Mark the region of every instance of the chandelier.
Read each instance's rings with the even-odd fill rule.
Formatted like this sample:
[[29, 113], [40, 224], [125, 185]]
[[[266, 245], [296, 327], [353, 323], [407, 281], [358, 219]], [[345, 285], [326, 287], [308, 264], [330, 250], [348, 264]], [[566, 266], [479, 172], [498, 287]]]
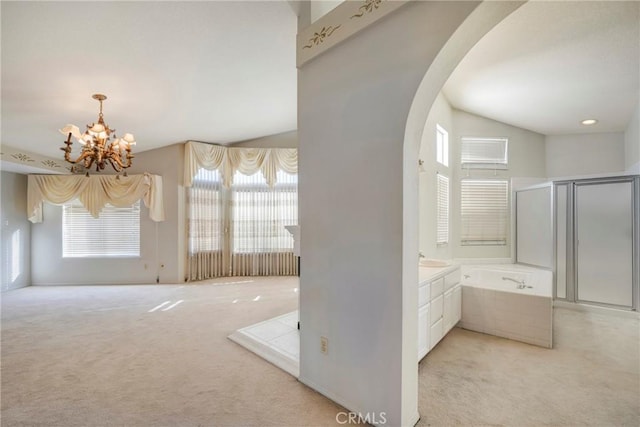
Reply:
[[[97, 172], [103, 170], [108, 162], [115, 171], [119, 172], [131, 166], [134, 157], [131, 153], [131, 147], [136, 144], [134, 136], [126, 132], [122, 137], [118, 138], [115, 133], [115, 129], [111, 129], [105, 124], [102, 109], [102, 102], [108, 98], [102, 94], [95, 94], [91, 97], [100, 102], [98, 122], [86, 126], [87, 130], [81, 134], [77, 126], [69, 124], [59, 131], [68, 138], [64, 143], [67, 147], [60, 147], [65, 153], [64, 157], [67, 162], [72, 163], [71, 172], [78, 172], [77, 165], [83, 166], [85, 169], [89, 169], [95, 164]], [[72, 143], [72, 135], [81, 146], [80, 156], [76, 160], [71, 159]]]

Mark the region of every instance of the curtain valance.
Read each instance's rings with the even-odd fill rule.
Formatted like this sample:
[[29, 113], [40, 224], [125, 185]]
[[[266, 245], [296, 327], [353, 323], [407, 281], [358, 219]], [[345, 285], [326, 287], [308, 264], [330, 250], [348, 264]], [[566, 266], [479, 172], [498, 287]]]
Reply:
[[190, 141], [185, 144], [185, 168], [184, 183], [185, 187], [190, 187], [195, 176], [200, 168], [211, 170], [219, 170], [225, 187], [229, 187], [233, 181], [233, 177], [236, 171], [246, 175], [252, 175], [261, 170], [267, 184], [271, 187], [276, 183], [278, 169], [291, 174], [297, 173], [298, 160], [297, 149], [286, 149], [276, 148], [272, 149], [254, 148], [226, 147]]
[[143, 199], [145, 205], [149, 210], [149, 217], [154, 221], [164, 221], [163, 193], [161, 176], [146, 173], [142, 175], [121, 176], [111, 175], [92, 175], [88, 177], [83, 175], [28, 175], [28, 190], [27, 213], [29, 220], [33, 223], [42, 222], [42, 204], [45, 200], [50, 203], [60, 205], [77, 198], [90, 213], [94, 217], [98, 217], [101, 210], [108, 203], [117, 207], [125, 207], [130, 206], [138, 200]]

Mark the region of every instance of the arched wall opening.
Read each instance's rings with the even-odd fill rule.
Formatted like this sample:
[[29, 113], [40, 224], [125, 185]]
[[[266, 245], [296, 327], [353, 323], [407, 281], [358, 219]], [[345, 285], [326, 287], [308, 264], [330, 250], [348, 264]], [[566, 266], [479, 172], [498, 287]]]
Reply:
[[[410, 2], [336, 46], [300, 66], [298, 83], [299, 185], [299, 220], [301, 231], [300, 324], [300, 381], [354, 412], [384, 416], [387, 425], [413, 425], [418, 419], [417, 297], [418, 267], [418, 153], [423, 127], [430, 108], [445, 81], [463, 56], [483, 35], [519, 6], [523, 2]], [[328, 341], [328, 352], [321, 354], [319, 344], [323, 337]]]
[[[489, 31], [526, 2], [482, 2], [458, 28], [441, 49], [429, 67], [416, 92], [407, 118], [403, 148], [403, 274], [403, 290], [409, 289], [418, 282], [416, 267], [419, 262], [419, 171], [418, 167], [420, 147], [426, 122], [432, 107], [445, 83], [460, 62], [479, 40]], [[403, 292], [403, 334], [407, 332], [413, 336], [417, 336], [417, 323], [414, 318], [415, 301], [410, 292]], [[403, 413], [411, 411], [411, 399], [403, 399]], [[414, 378], [402, 379], [405, 384], [413, 384]], [[406, 363], [410, 363], [411, 354], [406, 354]]]

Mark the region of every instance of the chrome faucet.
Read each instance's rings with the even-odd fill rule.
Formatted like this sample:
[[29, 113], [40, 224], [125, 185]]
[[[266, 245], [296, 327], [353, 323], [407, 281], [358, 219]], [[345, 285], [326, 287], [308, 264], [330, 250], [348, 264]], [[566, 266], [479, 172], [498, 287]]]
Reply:
[[508, 277], [502, 277], [502, 280], [507, 280], [512, 281], [524, 287], [525, 283], [525, 280], [521, 280], [521, 281]]
[[419, 258], [426, 258], [424, 254], [420, 251], [419, 254]]

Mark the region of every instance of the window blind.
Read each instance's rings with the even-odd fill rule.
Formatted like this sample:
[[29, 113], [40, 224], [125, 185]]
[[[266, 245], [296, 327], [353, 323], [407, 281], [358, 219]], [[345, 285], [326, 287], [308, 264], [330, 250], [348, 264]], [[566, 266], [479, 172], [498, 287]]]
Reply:
[[509, 205], [508, 207], [508, 180], [475, 180], [467, 179], [461, 181], [461, 245], [505, 245], [507, 240]]
[[508, 143], [508, 138], [462, 138], [461, 143], [461, 163], [463, 168], [480, 169], [507, 169], [508, 159], [507, 149]]
[[77, 199], [69, 203], [63, 205], [62, 227], [63, 247], [63, 257], [140, 257], [140, 201], [129, 207], [120, 208], [107, 204], [100, 213], [99, 218], [94, 218]]
[[438, 174], [437, 177], [437, 234], [436, 243], [441, 245], [449, 243], [449, 181], [448, 177]]

